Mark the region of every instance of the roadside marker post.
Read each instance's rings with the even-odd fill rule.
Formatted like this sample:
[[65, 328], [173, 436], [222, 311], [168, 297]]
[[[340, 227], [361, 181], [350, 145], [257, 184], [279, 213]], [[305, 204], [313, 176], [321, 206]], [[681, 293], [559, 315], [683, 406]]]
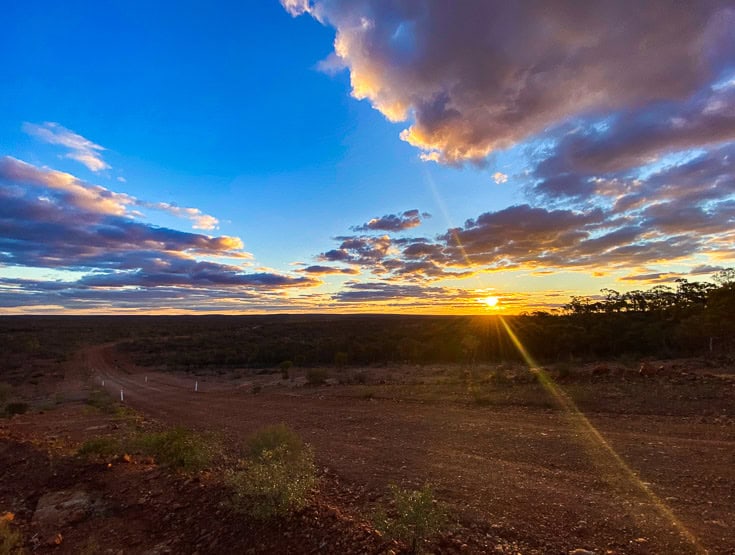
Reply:
[[102, 383], [102, 387], [106, 386], [105, 385], [105, 381], [103, 378]]
[[195, 381], [195, 387], [194, 391], [197, 392], [198, 392], [198, 381]]
[[120, 401], [123, 402], [124, 402], [124, 394], [122, 388], [120, 391]]

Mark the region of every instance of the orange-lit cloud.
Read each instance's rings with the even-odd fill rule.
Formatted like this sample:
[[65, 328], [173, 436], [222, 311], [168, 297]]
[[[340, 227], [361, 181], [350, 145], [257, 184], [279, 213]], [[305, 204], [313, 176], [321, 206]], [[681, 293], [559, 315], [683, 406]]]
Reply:
[[429, 0], [401, 3], [365, 0], [359, 2], [282, 0], [284, 7], [294, 16], [306, 13], [335, 28], [334, 54], [349, 71], [353, 97], [367, 100], [390, 121], [410, 121], [401, 138], [421, 150], [423, 159], [449, 163], [480, 161], [495, 150], [507, 148], [571, 117], [617, 110], [657, 101], [678, 100], [692, 93], [731, 66], [731, 53], [735, 48], [735, 10], [727, 0], [692, 4], [657, 1], [641, 3], [595, 1], [542, 4], [479, 0], [440, 2]]

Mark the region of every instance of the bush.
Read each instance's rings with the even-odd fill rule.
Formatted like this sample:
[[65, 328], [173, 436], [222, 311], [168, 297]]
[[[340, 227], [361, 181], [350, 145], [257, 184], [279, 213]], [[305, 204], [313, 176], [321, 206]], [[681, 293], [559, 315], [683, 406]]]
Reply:
[[285, 448], [285, 454], [291, 457], [297, 457], [307, 448], [301, 437], [284, 423], [274, 425], [269, 426], [252, 435], [248, 440], [246, 445], [247, 455], [250, 460], [259, 460], [269, 451], [273, 451], [279, 448]]
[[293, 365], [293, 361], [287, 360], [282, 362], [281, 362], [279, 366], [281, 371], [281, 376], [283, 380], [288, 380], [290, 375], [290, 372], [289, 372]]
[[77, 454], [85, 456], [93, 456], [95, 455], [105, 457], [112, 456], [120, 453], [123, 449], [120, 441], [115, 438], [109, 437], [98, 437], [87, 441], [78, 449]]
[[426, 484], [419, 490], [407, 490], [393, 484], [389, 486], [392, 505], [391, 516], [387, 515], [385, 511], [379, 511], [376, 516], [376, 528], [390, 537], [403, 541], [409, 545], [411, 553], [418, 553], [425, 539], [438, 533], [446, 526], [448, 519], [444, 508], [435, 499], [433, 490], [430, 485]]
[[202, 436], [184, 428], [176, 428], [172, 430], [163, 432], [142, 434], [133, 438], [130, 443], [130, 448], [144, 455], [153, 457], [158, 463], [167, 465], [173, 468], [189, 471], [197, 471], [207, 467], [212, 461], [216, 448], [214, 444]]
[[11, 523], [14, 518], [14, 513], [5, 513], [0, 516], [0, 555], [20, 555], [24, 553], [22, 537], [20, 532], [11, 528]]
[[306, 371], [306, 380], [309, 385], [321, 385], [325, 383], [328, 376], [326, 369], [320, 368], [312, 368]]
[[90, 393], [85, 403], [105, 413], [114, 414], [116, 411], [116, 402], [106, 391], [95, 390]]
[[250, 438], [247, 445], [248, 458], [242, 469], [228, 472], [227, 482], [233, 490], [233, 504], [235, 509], [258, 519], [267, 519], [287, 515], [306, 506], [309, 493], [316, 483], [316, 470], [313, 453], [310, 447], [304, 444], [300, 437], [284, 424], [267, 427]]
[[12, 402], [7, 404], [5, 408], [5, 412], [7, 416], [12, 416], [16, 414], [23, 414], [27, 412], [29, 408], [28, 404], [24, 402]]
[[11, 385], [0, 381], [0, 405], [4, 404], [11, 396], [13, 389]]

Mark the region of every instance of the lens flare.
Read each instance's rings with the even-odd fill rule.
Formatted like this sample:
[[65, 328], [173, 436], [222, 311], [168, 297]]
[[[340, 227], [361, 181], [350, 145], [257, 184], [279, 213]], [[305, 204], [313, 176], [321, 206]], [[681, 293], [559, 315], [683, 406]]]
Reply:
[[532, 372], [537, 376], [539, 382], [563, 411], [568, 415], [570, 422], [580, 433], [580, 437], [585, 438], [586, 447], [596, 465], [603, 473], [609, 484], [622, 493], [627, 485], [646, 498], [664, 520], [671, 524], [690, 544], [697, 554], [707, 554], [708, 552], [689, 529], [676, 517], [672, 511], [652, 490], [646, 483], [641, 480], [584, 414], [579, 409], [570, 396], [559, 387], [544, 370], [537, 364], [509, 325], [501, 315], [499, 319], [504, 329]]

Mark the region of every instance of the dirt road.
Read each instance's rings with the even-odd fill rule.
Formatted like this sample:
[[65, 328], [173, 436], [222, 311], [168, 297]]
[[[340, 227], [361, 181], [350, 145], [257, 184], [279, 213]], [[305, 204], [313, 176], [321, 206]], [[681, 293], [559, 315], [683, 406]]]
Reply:
[[115, 395], [124, 390], [125, 403], [166, 423], [223, 433], [235, 446], [259, 427], [285, 421], [314, 446], [318, 460], [355, 493], [354, 507], [364, 506], [392, 482], [417, 485], [430, 481], [440, 497], [453, 505], [461, 518], [482, 534], [484, 529], [506, 538], [521, 540], [543, 553], [564, 553], [573, 548], [593, 549], [600, 553], [735, 553], [735, 439], [732, 425], [714, 425], [697, 418], [641, 415], [572, 414], [567, 411], [518, 407], [479, 407], [445, 403], [421, 403], [337, 396], [338, 387], [293, 390], [273, 388], [255, 396], [225, 380], [202, 381], [195, 392], [194, 378], [137, 369], [110, 345], [86, 349], [84, 363], [98, 382]]

